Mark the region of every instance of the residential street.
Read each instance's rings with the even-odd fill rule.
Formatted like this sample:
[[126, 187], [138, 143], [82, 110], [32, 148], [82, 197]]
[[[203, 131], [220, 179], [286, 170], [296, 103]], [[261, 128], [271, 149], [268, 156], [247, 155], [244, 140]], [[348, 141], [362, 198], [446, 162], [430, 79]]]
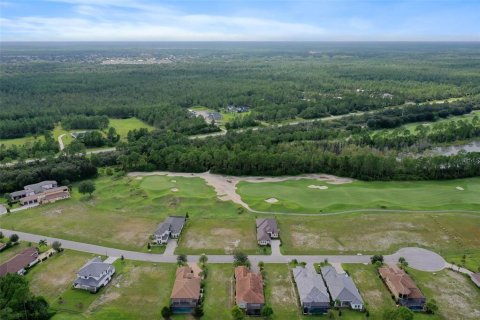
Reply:
[[[90, 244], [49, 237], [17, 231], [0, 229], [7, 238], [15, 232], [20, 238], [20, 240], [38, 243], [41, 240], [45, 238], [50, 245], [54, 241], [60, 241], [63, 248], [101, 255], [117, 257], [124, 256], [125, 259], [141, 261], [164, 263], [176, 263], [176, 256], [171, 250], [174, 245], [164, 254], [152, 254], [111, 248]], [[251, 262], [254, 266], [260, 261], [267, 263], [286, 263], [294, 259], [300, 262], [305, 262], [308, 264], [319, 263], [327, 260], [332, 263], [370, 263], [370, 256], [366, 255], [302, 255], [288, 256], [282, 255], [276, 248], [273, 255], [248, 255]], [[401, 249], [396, 253], [384, 256], [386, 263], [396, 263], [400, 256], [404, 257], [411, 267], [423, 271], [439, 271], [448, 266], [443, 258], [437, 254], [428, 250], [420, 248], [411, 247]], [[229, 255], [208, 255], [208, 261], [211, 263], [233, 263], [233, 256]], [[199, 255], [190, 255], [187, 260], [194, 262], [199, 259]]]

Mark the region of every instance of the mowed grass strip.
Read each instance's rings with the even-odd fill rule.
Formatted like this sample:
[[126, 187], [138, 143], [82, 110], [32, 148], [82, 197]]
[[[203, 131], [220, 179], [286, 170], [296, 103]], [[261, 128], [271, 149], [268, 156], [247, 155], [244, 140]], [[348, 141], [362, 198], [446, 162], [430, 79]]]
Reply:
[[[145, 247], [149, 237], [160, 223], [169, 215], [184, 215], [188, 212], [190, 217], [220, 217], [238, 215], [237, 211], [238, 207], [231, 202], [223, 202], [217, 199], [213, 189], [200, 178], [176, 178], [161, 176], [145, 177], [140, 180], [126, 177], [116, 179], [108, 176], [104, 176], [95, 180], [96, 190], [92, 197], [80, 195], [74, 185], [71, 199], [1, 216], [0, 221], [1, 226], [6, 229], [18, 230], [48, 236], [117, 248], [133, 250], [138, 250]], [[177, 192], [171, 191], [173, 187], [178, 188]]]
[[[448, 209], [453, 210], [480, 210], [480, 178], [472, 178], [446, 181], [407, 181], [373, 182], [354, 181], [353, 183], [339, 184], [330, 184], [323, 181], [308, 179], [294, 180], [279, 182], [261, 182], [257, 183], [239, 182], [237, 191], [245, 202], [255, 210], [279, 212], [317, 213], [364, 209], [442, 210]], [[279, 201], [275, 203], [269, 203], [264, 200], [274, 198]], [[308, 188], [314, 186], [327, 187], [327, 189]], [[464, 190], [457, 190], [458, 186]]]
[[230, 264], [208, 264], [208, 276], [206, 280], [204, 308], [204, 314], [203, 320], [232, 319], [231, 314], [231, 310], [235, 303], [234, 292], [235, 294], [235, 284], [233, 276], [234, 272], [234, 267]]
[[282, 245], [281, 249], [284, 254], [354, 254], [358, 253], [371, 254], [379, 253], [388, 254], [392, 253], [403, 247], [413, 246], [431, 249], [444, 256], [454, 253], [459, 254], [480, 248], [480, 219], [480, 214], [454, 213], [433, 214], [419, 213], [361, 213], [357, 214], [347, 214], [317, 217], [310, 217], [276, 216], [281, 231]]
[[110, 118], [109, 121], [109, 127], [114, 127], [120, 136], [122, 140], [126, 140], [129, 131], [132, 131], [136, 129], [145, 128], [150, 131], [155, 129], [154, 128], [154, 127], [144, 122], [137, 118], [133, 117], [132, 118], [122, 119], [116, 119]]

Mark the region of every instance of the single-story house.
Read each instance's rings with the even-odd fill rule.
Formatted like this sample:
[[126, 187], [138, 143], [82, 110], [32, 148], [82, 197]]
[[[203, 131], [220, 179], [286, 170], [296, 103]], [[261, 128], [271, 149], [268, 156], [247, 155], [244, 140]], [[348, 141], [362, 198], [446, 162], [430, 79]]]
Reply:
[[70, 194], [68, 187], [64, 186], [56, 187], [45, 191], [41, 193], [37, 194], [30, 195], [20, 199], [20, 204], [22, 205], [43, 204], [56, 202], [56, 201], [69, 198]]
[[38, 252], [36, 248], [27, 248], [6, 262], [0, 265], [0, 276], [4, 276], [8, 273], [17, 273], [21, 275], [25, 274], [26, 269], [34, 265], [38, 262]]
[[270, 245], [272, 238], [277, 240], [280, 231], [278, 227], [277, 222], [275, 218], [256, 218], [257, 241], [259, 245]]
[[100, 288], [105, 286], [109, 283], [112, 278], [113, 274], [115, 273], [115, 269], [113, 265], [108, 263], [102, 262], [101, 257], [97, 257], [87, 262], [78, 272], [76, 280], [74, 281], [73, 286], [75, 288], [89, 291], [92, 293], [96, 293]]
[[201, 269], [195, 264], [190, 264], [186, 266], [179, 267], [176, 272], [176, 277], [170, 298], [170, 306], [173, 313], [192, 313], [197, 305], [198, 305], [201, 297]]
[[209, 112], [207, 116], [208, 118], [208, 120], [218, 121], [222, 119], [222, 115], [218, 112]]
[[293, 269], [293, 275], [296, 285], [303, 314], [311, 315], [326, 314], [330, 306], [330, 298], [326, 287], [320, 275], [313, 270], [298, 266]]
[[247, 315], [261, 315], [261, 310], [265, 304], [263, 288], [263, 279], [261, 274], [250, 271], [246, 266], [239, 266], [235, 268], [235, 278], [236, 282], [235, 289], [235, 295], [236, 303], [240, 308], [244, 310]]
[[380, 267], [378, 271], [381, 277], [399, 305], [405, 306], [412, 310], [419, 311], [423, 310], [426, 299], [425, 297], [409, 275], [402, 269], [395, 265], [394, 265]]
[[480, 287], [480, 273], [472, 273], [470, 276], [471, 279], [477, 287]]
[[332, 302], [338, 307], [347, 307], [356, 310], [362, 310], [364, 307], [364, 303], [362, 298], [358, 290], [353, 281], [346, 273], [340, 274], [336, 271], [334, 267], [330, 266], [326, 266], [321, 268], [321, 273], [327, 287]]
[[159, 225], [153, 235], [154, 239], [153, 241], [158, 244], [166, 244], [170, 238], [175, 238], [175, 239], [179, 237], [187, 219], [183, 216], [169, 216], [164, 222]]

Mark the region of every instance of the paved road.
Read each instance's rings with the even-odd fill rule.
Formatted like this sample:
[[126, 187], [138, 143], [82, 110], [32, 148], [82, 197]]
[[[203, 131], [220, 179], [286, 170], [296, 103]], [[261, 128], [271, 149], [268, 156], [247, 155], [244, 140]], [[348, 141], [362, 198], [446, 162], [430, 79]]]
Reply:
[[[132, 260], [163, 263], [176, 263], [176, 255], [172, 254], [155, 254], [138, 252], [105, 247], [96, 245], [49, 237], [17, 231], [0, 229], [7, 238], [15, 232], [22, 240], [38, 243], [41, 239], [46, 239], [48, 244], [54, 241], [60, 241], [63, 248], [101, 255], [119, 257], [123, 256], [127, 259]], [[248, 259], [255, 265], [262, 261], [265, 263], [287, 263], [294, 259], [300, 262], [305, 262], [308, 264], [319, 263], [327, 260], [332, 263], [370, 263], [370, 256], [366, 255], [283, 255], [275, 250], [275, 254], [269, 255], [250, 255]], [[406, 258], [412, 268], [425, 271], [439, 271], [447, 266], [445, 260], [433, 252], [419, 248], [405, 248], [394, 254], [385, 256], [386, 263], [396, 263], [401, 255]], [[229, 255], [208, 255], [208, 261], [211, 263], [233, 263], [233, 256]], [[195, 262], [199, 259], [200, 255], [188, 255], [188, 261]]]

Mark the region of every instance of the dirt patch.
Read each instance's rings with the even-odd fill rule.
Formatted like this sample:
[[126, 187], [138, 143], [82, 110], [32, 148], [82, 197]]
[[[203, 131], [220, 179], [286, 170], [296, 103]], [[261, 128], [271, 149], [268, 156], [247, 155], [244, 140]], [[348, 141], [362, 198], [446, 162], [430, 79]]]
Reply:
[[177, 192], [180, 190], [177, 188], [172, 188], [171, 191], [173, 192]]
[[308, 188], [312, 189], [316, 189], [325, 190], [329, 188], [326, 186], [310, 185], [309, 184]]
[[456, 189], [462, 191], [465, 189], [459, 186], [457, 186]]
[[265, 202], [272, 204], [279, 202], [279, 200], [275, 198], [268, 198], [270, 199], [266, 199]]

